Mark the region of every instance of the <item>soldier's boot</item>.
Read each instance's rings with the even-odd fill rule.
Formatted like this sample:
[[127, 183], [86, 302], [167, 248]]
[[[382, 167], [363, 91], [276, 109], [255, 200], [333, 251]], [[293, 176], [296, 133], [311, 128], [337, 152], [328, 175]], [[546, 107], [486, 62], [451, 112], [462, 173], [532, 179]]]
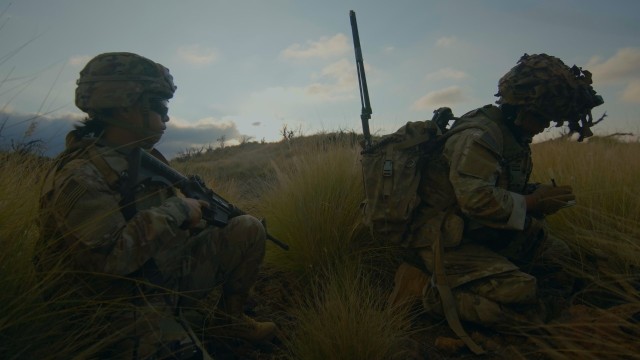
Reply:
[[405, 262], [399, 266], [396, 272], [394, 282], [394, 288], [388, 299], [389, 306], [410, 305], [419, 300], [423, 295], [425, 287], [431, 278], [420, 269]]
[[212, 335], [216, 337], [233, 338], [243, 339], [252, 343], [268, 342], [272, 340], [277, 333], [278, 329], [275, 323], [270, 321], [260, 322], [244, 314], [243, 309], [247, 296], [239, 295], [233, 295], [229, 296], [223, 296], [216, 315], [215, 328]]

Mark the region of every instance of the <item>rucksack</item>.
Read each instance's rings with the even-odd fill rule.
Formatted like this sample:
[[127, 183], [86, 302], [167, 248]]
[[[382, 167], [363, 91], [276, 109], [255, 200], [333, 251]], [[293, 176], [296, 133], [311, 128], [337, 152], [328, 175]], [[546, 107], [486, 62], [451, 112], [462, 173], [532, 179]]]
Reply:
[[363, 148], [361, 154], [364, 188], [366, 197], [361, 206], [363, 218], [362, 223], [370, 229], [375, 236], [386, 242], [397, 244], [402, 244], [408, 229], [408, 225], [421, 200], [418, 194], [418, 188], [421, 178], [421, 170], [426, 164], [431, 156], [437, 153], [444, 141], [452, 133], [447, 131], [446, 126], [449, 120], [456, 119], [449, 108], [444, 107], [434, 111], [434, 117], [430, 120], [409, 122], [393, 133], [385, 136], [368, 148]]

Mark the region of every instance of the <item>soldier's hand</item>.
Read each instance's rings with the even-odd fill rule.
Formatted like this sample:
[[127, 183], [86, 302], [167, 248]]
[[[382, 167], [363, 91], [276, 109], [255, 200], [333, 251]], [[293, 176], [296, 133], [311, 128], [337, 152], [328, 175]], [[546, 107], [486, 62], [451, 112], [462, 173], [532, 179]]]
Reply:
[[192, 199], [194, 198], [182, 198], [182, 200], [188, 209], [188, 218], [185, 223], [186, 228], [191, 228], [197, 226], [200, 222], [202, 218], [202, 207], [207, 207], [208, 205], [207, 201]]
[[541, 184], [533, 193], [525, 196], [527, 204], [527, 210], [529, 213], [536, 214], [547, 215], [555, 213], [560, 209], [574, 204], [576, 199], [571, 186], [557, 186]]

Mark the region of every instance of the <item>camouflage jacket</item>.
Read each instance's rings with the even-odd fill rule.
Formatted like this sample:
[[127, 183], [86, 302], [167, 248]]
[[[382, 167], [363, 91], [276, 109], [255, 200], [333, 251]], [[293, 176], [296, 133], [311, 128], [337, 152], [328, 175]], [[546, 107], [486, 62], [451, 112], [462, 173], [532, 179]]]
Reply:
[[[478, 123], [478, 127], [464, 130], [451, 136], [444, 145], [441, 155], [435, 157], [423, 171], [419, 193], [423, 203], [416, 220], [412, 225], [412, 247], [429, 246], [435, 234], [444, 227], [444, 246], [456, 246], [462, 240], [463, 232], [485, 227], [506, 230], [523, 230], [526, 216], [526, 205], [523, 193], [532, 169], [530, 150], [528, 142], [517, 139], [511, 130], [506, 126], [500, 109], [490, 104], [466, 114], [456, 121], [453, 127], [472, 122]], [[438, 215], [453, 209], [444, 222]]]
[[120, 175], [128, 171], [127, 155], [115, 149], [100, 144], [93, 139], [73, 148], [68, 148], [59, 158], [46, 177], [40, 196], [41, 228], [38, 257], [45, 272], [63, 254], [67, 255], [72, 269], [77, 270], [126, 276], [138, 270], [164, 248], [176, 242], [184, 242], [189, 236], [189, 232], [180, 228], [188, 216], [188, 210], [172, 188], [151, 185], [138, 187], [135, 193], [135, 204], [137, 211], [131, 219], [126, 219], [121, 209], [122, 199]]

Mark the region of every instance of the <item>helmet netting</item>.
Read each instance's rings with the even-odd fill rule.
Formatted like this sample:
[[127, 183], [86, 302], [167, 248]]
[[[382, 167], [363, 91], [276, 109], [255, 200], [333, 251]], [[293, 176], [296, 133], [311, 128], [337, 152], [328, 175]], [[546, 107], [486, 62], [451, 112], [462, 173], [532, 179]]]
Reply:
[[499, 91], [496, 95], [500, 98], [495, 103], [514, 105], [525, 108], [531, 108], [557, 123], [557, 126], [562, 126], [564, 122], [568, 122], [570, 131], [581, 133], [581, 139], [592, 135], [588, 125], [592, 123], [591, 109], [603, 103], [602, 97], [598, 95], [592, 87], [592, 73], [574, 65], [571, 69], [558, 58], [544, 54], [536, 54], [532, 55], [524, 54], [513, 68], [500, 79], [498, 87]]

